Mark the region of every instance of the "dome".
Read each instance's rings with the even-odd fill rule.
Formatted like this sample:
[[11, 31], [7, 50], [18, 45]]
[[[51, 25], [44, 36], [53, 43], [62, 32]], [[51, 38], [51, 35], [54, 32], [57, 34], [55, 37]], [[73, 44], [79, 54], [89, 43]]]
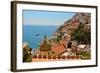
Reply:
[[45, 35], [44, 37], [44, 40], [43, 41], [40, 45], [40, 46], [39, 50], [42, 51], [50, 51], [51, 49], [51, 45], [47, 39]]

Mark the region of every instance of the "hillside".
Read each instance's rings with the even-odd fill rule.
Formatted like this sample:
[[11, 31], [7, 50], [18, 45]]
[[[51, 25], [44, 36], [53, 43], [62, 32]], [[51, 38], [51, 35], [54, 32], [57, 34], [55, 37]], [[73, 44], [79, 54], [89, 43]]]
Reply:
[[[90, 34], [91, 34], [90, 31], [91, 18], [90, 20], [91, 17], [91, 14], [89, 13], [76, 13], [76, 15], [75, 15], [70, 19], [67, 21], [56, 30], [56, 32], [54, 32], [53, 36], [56, 36], [61, 38], [58, 40], [62, 40], [60, 39], [65, 35], [63, 34], [67, 34], [71, 36], [71, 40], [74, 39], [80, 42], [79, 38], [82, 39], [82, 37], [85, 39], [87, 40], [84, 40], [85, 42], [81, 42], [84, 43], [86, 44], [86, 43], [87, 42], [88, 45], [89, 43], [90, 45], [90, 37], [91, 39]], [[88, 35], [86, 36], [84, 35]], [[85, 36], [85, 38], [84, 37]]]

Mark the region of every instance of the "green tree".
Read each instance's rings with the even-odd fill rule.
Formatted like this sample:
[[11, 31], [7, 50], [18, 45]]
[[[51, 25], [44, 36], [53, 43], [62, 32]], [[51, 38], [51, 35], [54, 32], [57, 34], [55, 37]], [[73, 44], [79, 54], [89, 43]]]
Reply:
[[72, 33], [72, 37], [73, 39], [78, 41], [78, 43], [90, 44], [91, 42], [90, 43], [91, 39], [91, 34], [90, 29], [86, 30], [88, 31], [84, 30], [85, 25], [81, 23], [80, 23], [79, 27]]
[[[31, 53], [32, 49], [27, 47], [23, 48], [23, 62], [32, 62], [32, 54]], [[29, 52], [30, 52], [30, 53], [29, 54]]]

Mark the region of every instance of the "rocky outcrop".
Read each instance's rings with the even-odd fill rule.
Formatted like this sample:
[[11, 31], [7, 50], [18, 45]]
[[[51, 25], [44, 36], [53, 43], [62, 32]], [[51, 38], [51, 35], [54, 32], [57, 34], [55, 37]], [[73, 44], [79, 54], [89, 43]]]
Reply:
[[56, 42], [59, 42], [61, 40], [66, 41], [64, 40], [68, 41], [66, 42], [76, 40], [79, 44], [83, 43], [84, 44], [91, 44], [91, 14], [89, 13], [76, 13], [76, 15], [75, 15], [70, 19], [67, 21], [63, 23], [65, 24], [61, 25], [55, 32], [54, 31], [53, 38], [54, 36], [53, 41], [56, 40]]
[[66, 33], [71, 35], [78, 27], [78, 26], [82, 24], [82, 26], [83, 24], [85, 28], [88, 27], [89, 29], [90, 25], [89, 25], [91, 21], [91, 19], [90, 21], [91, 15], [90, 13], [77, 13], [77, 14], [72, 17], [72, 18], [67, 21], [62, 25], [60, 26], [56, 32], [58, 33], [63, 32], [68, 32]]

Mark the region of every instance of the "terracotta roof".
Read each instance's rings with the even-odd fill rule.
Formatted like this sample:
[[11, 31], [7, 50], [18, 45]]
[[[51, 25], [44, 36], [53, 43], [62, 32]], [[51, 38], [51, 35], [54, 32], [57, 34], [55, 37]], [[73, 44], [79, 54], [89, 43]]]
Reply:
[[55, 54], [59, 54], [63, 52], [64, 52], [65, 48], [63, 44], [64, 43], [59, 43], [61, 44], [56, 44], [51, 47], [51, 49], [54, 53], [55, 51]]

